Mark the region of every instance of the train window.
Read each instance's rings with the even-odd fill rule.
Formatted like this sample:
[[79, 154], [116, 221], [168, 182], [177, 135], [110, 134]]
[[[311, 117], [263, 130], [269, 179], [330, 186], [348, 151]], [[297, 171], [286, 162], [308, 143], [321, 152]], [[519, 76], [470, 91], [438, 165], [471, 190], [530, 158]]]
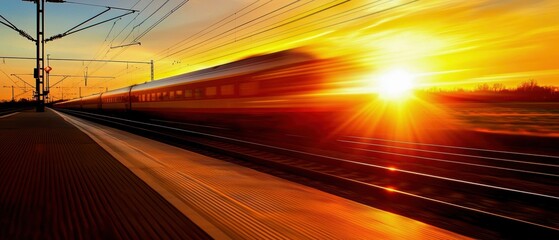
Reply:
[[205, 96], [212, 97], [217, 95], [217, 87], [209, 87], [205, 88]]
[[198, 88], [194, 89], [194, 96], [197, 100], [198, 99], [203, 97], [203, 89], [201, 88]]
[[175, 92], [173, 91], [171, 91], [170, 90], [169, 95], [170, 100], [174, 100], [175, 96]]
[[176, 90], [176, 97], [177, 99], [181, 99], [183, 95], [183, 91], [181, 90]]
[[184, 94], [185, 98], [191, 98], [193, 95], [193, 91], [191, 89], [187, 89], [186, 91], [185, 89], [185, 96]]
[[244, 82], [246, 83], [241, 83], [239, 86], [239, 93], [241, 96], [245, 96], [256, 95], [258, 91], [258, 82]]
[[228, 84], [230, 85], [222, 85], [220, 88], [220, 94], [223, 96], [227, 96], [234, 95], [234, 85], [232, 84]]
[[169, 99], [168, 96], [167, 92], [163, 92], [162, 95], [162, 99], [164, 100], [168, 100]]
[[156, 93], [152, 93], [151, 96], [151, 101], [156, 101]]
[[156, 94], [157, 96], [156, 100], [162, 100], [161, 92], [159, 92]]

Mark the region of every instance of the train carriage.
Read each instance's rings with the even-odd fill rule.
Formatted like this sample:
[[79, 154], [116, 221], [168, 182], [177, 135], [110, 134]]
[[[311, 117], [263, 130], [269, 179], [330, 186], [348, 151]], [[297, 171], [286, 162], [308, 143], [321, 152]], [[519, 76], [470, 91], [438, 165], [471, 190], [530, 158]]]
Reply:
[[101, 109], [101, 107], [100, 94], [95, 94], [85, 97], [81, 98], [81, 105], [82, 110], [95, 111], [97, 111]]
[[132, 86], [128, 86], [130, 87], [126, 87], [110, 91], [104, 93], [100, 96], [101, 104], [101, 110], [109, 112], [129, 112], [131, 109], [131, 104], [130, 93]]
[[[339, 63], [315, 58], [310, 54], [289, 50], [254, 57], [165, 79], [132, 86], [110, 91], [97, 96], [100, 101], [99, 109], [106, 112], [119, 112], [147, 117], [151, 119], [162, 119], [175, 121], [225, 125], [232, 127], [247, 128], [263, 128], [283, 130], [290, 129], [318, 129], [331, 127], [356, 106], [360, 104], [360, 98], [323, 94], [335, 86], [331, 81], [341, 77], [346, 71], [339, 69]], [[95, 108], [89, 103], [93, 97], [81, 102], [90, 104], [83, 108], [89, 110]]]

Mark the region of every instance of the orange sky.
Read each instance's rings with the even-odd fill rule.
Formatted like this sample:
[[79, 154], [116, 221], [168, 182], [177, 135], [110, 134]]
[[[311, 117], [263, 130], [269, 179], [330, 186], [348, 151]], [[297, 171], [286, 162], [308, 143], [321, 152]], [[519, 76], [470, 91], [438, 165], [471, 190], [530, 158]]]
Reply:
[[[422, 88], [436, 87], [447, 88], [470, 88], [480, 83], [502, 83], [512, 87], [527, 79], [534, 79], [544, 85], [559, 85], [559, 0], [480, 0], [458, 1], [382, 1], [346, 0], [296, 1], [244, 0], [230, 1], [210, 0], [189, 2], [165, 20], [140, 40], [143, 45], [110, 50], [110, 46], [128, 43], [182, 0], [174, 0], [139, 27], [132, 29], [156, 9], [157, 5], [147, 6], [144, 12], [121, 19], [47, 44], [47, 52], [54, 58], [106, 59], [144, 61], [155, 60], [156, 79], [222, 63], [258, 53], [308, 45], [323, 56], [348, 55], [370, 65], [372, 75], [394, 69], [403, 69], [415, 75]], [[52, 91], [52, 97], [60, 98], [63, 91], [69, 97], [76, 97], [80, 86], [84, 96], [107, 88], [112, 89], [149, 80], [149, 66], [141, 64], [89, 64], [85, 62], [52, 62], [53, 74], [84, 76], [86, 68], [89, 76], [116, 77], [109, 80], [90, 78], [86, 88], [82, 77], [67, 78]], [[54, 13], [47, 17], [47, 36], [62, 32], [103, 10], [99, 8], [67, 4], [56, 4], [47, 8]], [[0, 24], [0, 56], [18, 56], [33, 57], [34, 44]], [[34, 32], [32, 23], [33, 7], [31, 3], [21, 2], [0, 7], [0, 14], [30, 33]], [[30, 61], [0, 59], [0, 86], [16, 85], [22, 87], [23, 83], [12, 74], [30, 73], [34, 63]], [[0, 100], [8, 100], [12, 97], [10, 88], [0, 88]], [[132, 7], [136, 0], [119, 1], [119, 7]], [[99, 0], [86, 2], [103, 5], [115, 5], [114, 1]], [[24, 89], [16, 88], [18, 97], [30, 97], [31, 92], [24, 93]], [[140, 1], [134, 9], [143, 9], [149, 1]], [[33, 84], [31, 76], [19, 75], [23, 80]], [[59, 81], [62, 77], [51, 77], [51, 83]], [[389, 8], [408, 3], [409, 4], [393, 9]], [[124, 38], [130, 32], [130, 38]]]

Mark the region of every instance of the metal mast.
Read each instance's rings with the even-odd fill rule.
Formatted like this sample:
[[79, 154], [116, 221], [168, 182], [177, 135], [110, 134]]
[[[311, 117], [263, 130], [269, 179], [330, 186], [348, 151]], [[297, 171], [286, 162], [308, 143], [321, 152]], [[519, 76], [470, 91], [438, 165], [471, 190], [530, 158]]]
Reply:
[[44, 112], [44, 98], [43, 87], [44, 89], [43, 81], [44, 71], [43, 67], [44, 47], [44, 8], [45, 0], [36, 0], [37, 8], [37, 23], [36, 54], [36, 67], [34, 71], [34, 76], [36, 80], [36, 87], [35, 94], [37, 103], [36, 110], [38, 112]]

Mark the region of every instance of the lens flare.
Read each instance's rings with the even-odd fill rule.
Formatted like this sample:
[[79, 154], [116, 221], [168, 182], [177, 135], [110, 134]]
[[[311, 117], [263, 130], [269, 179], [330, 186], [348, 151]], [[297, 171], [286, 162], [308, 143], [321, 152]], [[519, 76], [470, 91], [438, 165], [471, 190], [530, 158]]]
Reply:
[[401, 100], [406, 98], [411, 95], [411, 91], [415, 86], [415, 79], [414, 75], [404, 70], [399, 69], [390, 71], [379, 76], [376, 82], [376, 89], [378, 93], [383, 99], [392, 100]]

